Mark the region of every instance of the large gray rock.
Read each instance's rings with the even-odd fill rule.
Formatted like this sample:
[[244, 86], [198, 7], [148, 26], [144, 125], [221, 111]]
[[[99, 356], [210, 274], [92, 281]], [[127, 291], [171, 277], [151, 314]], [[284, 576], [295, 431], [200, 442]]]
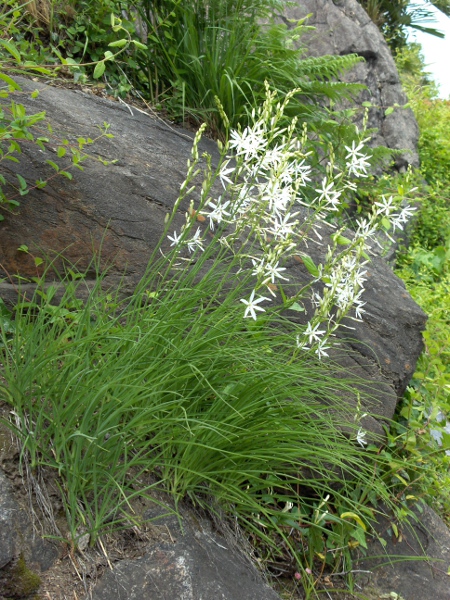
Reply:
[[183, 520], [183, 532], [181, 532], [176, 517], [166, 521], [165, 526], [170, 532], [170, 539], [149, 547], [145, 555], [134, 560], [124, 560], [116, 564], [113, 570], [107, 572], [86, 600], [161, 600], [280, 600], [278, 594], [267, 585], [251, 563], [223, 538], [214, 533], [206, 521], [197, 521], [195, 528], [188, 518]]
[[[389, 513], [380, 516], [376, 529], [383, 543], [376, 539], [368, 544], [367, 556], [359, 561], [354, 567], [362, 572], [357, 576], [357, 582], [363, 589], [369, 599], [388, 598], [391, 591], [405, 600], [448, 600], [450, 596], [450, 580], [449, 576], [450, 560], [450, 531], [442, 520], [431, 508], [424, 504], [420, 504], [415, 509], [415, 517], [404, 523], [396, 522]], [[394, 533], [392, 522], [396, 523], [398, 535]]]
[[357, 54], [365, 59], [365, 63], [360, 63], [343, 77], [345, 81], [364, 84], [369, 88], [358, 97], [358, 104], [368, 100], [376, 107], [369, 110], [369, 127], [376, 127], [378, 131], [373, 140], [373, 145], [382, 145], [395, 149], [406, 149], [406, 153], [396, 159], [397, 168], [403, 170], [408, 163], [417, 167], [419, 162], [417, 147], [419, 130], [411, 109], [398, 109], [386, 117], [383, 111], [397, 103], [401, 106], [407, 103], [407, 98], [402, 90], [396, 66], [389, 49], [382, 35], [365, 11], [356, 0], [297, 0], [295, 6], [286, 8], [281, 18], [291, 27], [295, 25], [288, 20], [299, 20], [311, 14], [308, 24], [314, 26], [315, 30], [304, 35], [301, 40], [306, 45], [308, 54], [312, 56]]
[[0, 469], [0, 570], [13, 559], [15, 550], [14, 541], [14, 527], [16, 508], [12, 493], [11, 487], [4, 473]]
[[[8, 278], [18, 273], [23, 277], [35, 277], [38, 271], [31, 256], [16, 249], [24, 243], [37, 255], [62, 253], [81, 269], [87, 268], [92, 255], [92, 250], [101, 251], [101, 268], [108, 267], [106, 282], [112, 285], [120, 280], [130, 292], [145, 269], [152, 251], [163, 230], [165, 217], [171, 211], [186, 173], [186, 163], [191, 150], [193, 136], [155, 118], [82, 92], [24, 82], [24, 89], [41, 88], [41, 94], [34, 100], [22, 98], [30, 112], [46, 110], [55, 130], [72, 139], [98, 135], [97, 126], [108, 121], [115, 138], [100, 140], [93, 150], [105, 158], [118, 161], [107, 167], [95, 161], [86, 163], [84, 172], [76, 172], [72, 182], [61, 177], [52, 179], [44, 189], [34, 191], [22, 198], [19, 216], [8, 215], [0, 227], [0, 267]], [[421, 332], [427, 318], [407, 293], [403, 284], [380, 257], [375, 256], [369, 266], [369, 279], [364, 297], [367, 312], [363, 323], [350, 322], [351, 329], [341, 331], [342, 344], [337, 358], [339, 362], [366, 380], [371, 387], [372, 401], [364, 410], [380, 415], [380, 422], [370, 418], [363, 425], [377, 433], [383, 433], [383, 421], [393, 417], [398, 395], [402, 394], [413, 372], [422, 347]], [[46, 154], [31, 148], [26, 150], [29, 160], [19, 165], [4, 165], [12, 170], [17, 169], [31, 181], [52, 173], [45, 164]], [[303, 264], [293, 261], [288, 266], [290, 281], [301, 285], [311, 279]], [[322, 246], [311, 244], [307, 251], [317, 264], [323, 261], [329, 240], [323, 229], [324, 241]], [[17, 280], [7, 278], [0, 286], [1, 297], [14, 301], [17, 294]], [[201, 142], [200, 152], [210, 152], [214, 163], [218, 157], [215, 143], [206, 139]], [[184, 221], [184, 214], [188, 207], [186, 202], [179, 210], [173, 227], [178, 228]], [[93, 268], [88, 274], [87, 282], [96, 278]]]

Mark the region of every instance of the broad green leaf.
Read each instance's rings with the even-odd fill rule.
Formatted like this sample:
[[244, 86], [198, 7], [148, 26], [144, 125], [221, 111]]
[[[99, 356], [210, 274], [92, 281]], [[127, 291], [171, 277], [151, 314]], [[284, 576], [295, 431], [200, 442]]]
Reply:
[[105, 71], [106, 66], [104, 61], [99, 61], [101, 62], [98, 62], [94, 70], [93, 76], [95, 80], [101, 77]]
[[309, 272], [309, 273], [315, 277], [319, 276], [319, 271], [312, 259], [307, 255], [302, 255], [302, 259], [303, 263]]
[[339, 245], [347, 245], [351, 244], [351, 240], [348, 238], [339, 234], [335, 234], [331, 236], [333, 240], [333, 241]]
[[386, 115], [384, 116], [387, 116], [393, 113], [394, 111], [394, 107], [391, 106], [386, 109], [384, 114]]
[[290, 306], [289, 305], [289, 310], [293, 310], [299, 312], [304, 312], [305, 310], [299, 303], [295, 302]]
[[144, 44], [138, 41], [134, 40], [132, 40], [133, 44], [138, 48], [143, 50], [147, 50], [148, 49], [147, 45]]
[[78, 63], [73, 59], [69, 57], [68, 56], [65, 60], [67, 64], [73, 67], [79, 67], [79, 63]]

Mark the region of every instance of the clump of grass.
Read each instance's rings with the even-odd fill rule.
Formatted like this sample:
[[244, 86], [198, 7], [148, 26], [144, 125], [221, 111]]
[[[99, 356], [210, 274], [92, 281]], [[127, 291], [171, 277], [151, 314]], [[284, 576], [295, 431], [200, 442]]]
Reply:
[[[321, 187], [314, 189], [305, 151], [306, 129], [298, 140], [294, 121], [288, 129], [282, 126], [283, 113], [294, 92], [281, 103], [267, 87], [265, 104], [253, 114], [253, 127], [231, 132], [221, 163], [214, 174], [208, 160], [198, 208], [190, 206], [185, 223], [177, 234], [171, 223], [198, 172], [198, 143], [201, 131], [196, 137], [186, 180], [144, 277], [130, 298], [102, 290], [101, 273], [94, 289], [84, 290], [85, 302], [78, 301], [83, 291], [83, 276], [70, 269], [62, 280], [63, 297], [56, 302], [57, 286], [45, 287], [45, 276], [41, 278], [34, 299], [17, 305], [14, 334], [3, 339], [4, 386], [0, 386], [0, 397], [10, 405], [16, 431], [31, 469], [43, 466], [57, 472], [73, 544], [88, 531], [93, 544], [105, 527], [120, 527], [132, 520], [130, 500], [160, 488], [172, 494], [176, 508], [183, 497], [234, 517], [272, 555], [287, 553], [296, 568], [312, 570], [318, 554], [324, 562], [349, 561], [351, 544], [365, 546], [365, 532], [374, 512], [367, 502], [379, 496], [389, 503], [389, 490], [376, 476], [376, 449], [368, 448], [360, 422], [361, 385], [325, 360], [339, 322], [354, 309], [358, 320], [363, 310], [365, 242], [375, 233], [377, 217], [401, 224], [408, 207], [398, 213], [391, 197], [375, 204], [371, 217], [360, 219], [354, 239], [345, 238], [343, 229], [336, 229], [322, 265], [315, 265], [305, 250], [307, 240], [325, 229], [347, 194], [355, 188], [348, 177], [364, 177], [368, 163], [362, 141], [348, 149], [346, 172], [337, 172], [331, 155]], [[285, 260], [298, 254], [313, 280], [299, 288], [286, 277]], [[304, 313], [308, 297], [311, 306], [307, 324], [294, 323], [283, 315], [286, 309]], [[224, 195], [212, 201], [212, 184], [217, 176], [225, 186]], [[294, 211], [295, 205], [313, 204], [311, 210]], [[153, 482], [143, 487], [141, 480], [150, 472]]]

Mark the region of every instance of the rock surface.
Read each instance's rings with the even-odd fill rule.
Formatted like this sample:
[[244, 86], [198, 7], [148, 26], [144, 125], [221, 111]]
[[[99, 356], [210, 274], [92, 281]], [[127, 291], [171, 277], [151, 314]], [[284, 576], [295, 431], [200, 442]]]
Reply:
[[188, 518], [183, 520], [183, 533], [175, 516], [165, 520], [165, 525], [170, 531], [170, 540], [150, 546], [144, 556], [132, 560], [120, 561], [113, 570], [108, 571], [89, 596], [89, 600], [145, 600], [154, 598], [160, 600], [279, 600], [278, 594], [263, 581], [261, 576], [246, 558], [231, 547], [227, 541], [213, 532], [206, 522], [198, 523], [195, 528]]
[[[32, 191], [21, 199], [20, 214], [8, 215], [0, 226], [0, 267], [6, 279], [0, 286], [0, 296], [13, 302], [17, 296], [17, 281], [10, 276], [34, 277], [38, 274], [32, 255], [53, 257], [59, 252], [80, 269], [86, 269], [94, 251], [101, 252], [101, 268], [108, 267], [106, 282], [112, 285], [121, 280], [129, 293], [145, 270], [152, 251], [163, 230], [165, 217], [171, 211], [184, 178], [192, 144], [192, 135], [134, 109], [89, 94], [23, 81], [24, 89], [41, 88], [38, 99], [22, 99], [30, 113], [46, 110], [55, 130], [72, 139], [82, 136], [94, 138], [105, 121], [111, 125], [112, 139], [101, 139], [93, 149], [103, 157], [117, 162], [106, 167], [97, 161], [89, 161], [82, 172], [76, 172], [72, 181], [61, 177], [52, 179], [44, 189]], [[373, 384], [373, 403], [365, 408], [387, 419], [392, 418], [398, 395], [402, 394], [413, 372], [422, 347], [421, 334], [426, 318], [422, 310], [413, 302], [402, 283], [380, 257], [374, 256], [368, 268], [369, 279], [364, 296], [366, 313], [363, 323], [348, 322], [351, 330], [342, 329], [339, 335], [345, 343], [335, 358], [343, 365]], [[48, 173], [45, 153], [31, 148], [26, 150], [27, 160], [18, 165], [11, 163], [9, 177], [16, 168], [30, 181]], [[311, 279], [303, 265], [293, 262], [287, 265], [290, 281], [300, 284]], [[323, 260], [329, 240], [323, 230], [324, 245], [310, 245], [308, 252], [317, 265]], [[218, 156], [215, 142], [203, 139], [199, 152], [209, 152], [214, 162]], [[378, 434], [383, 434], [382, 423], [368, 417], [362, 425]], [[184, 221], [184, 214], [188, 207], [186, 203], [180, 207], [174, 225], [177, 230]], [[20, 244], [28, 245], [31, 255], [18, 251]], [[86, 279], [96, 278], [93, 268]], [[23, 294], [30, 286], [20, 285]]]
[[15, 505], [12, 497], [10, 485], [2, 471], [0, 471], [0, 569], [9, 563], [14, 557], [14, 545], [13, 541], [14, 523]]
[[[183, 520], [183, 533], [177, 518], [173, 516], [154, 521], [164, 534], [155, 536], [138, 558], [113, 561], [96, 586], [94, 579], [84, 586], [89, 590], [86, 600], [240, 600], [279, 600], [278, 594], [265, 583], [262, 576], [244, 555], [233, 545], [212, 531], [211, 524], [204, 519], [190, 519], [187, 515]], [[68, 599], [77, 562], [79, 571], [86, 577], [86, 569], [81, 567], [89, 562], [87, 556], [72, 557], [72, 573], [68, 572], [69, 559], [62, 543], [55, 544], [43, 539], [36, 531], [27, 512], [20, 504], [8, 479], [0, 468], [0, 600], [8, 598], [33, 598], [41, 583], [47, 591], [45, 596], [57, 600]], [[61, 586], [59, 570], [64, 553], [66, 564], [61, 574], [67, 579]], [[143, 516], [148, 519], [155, 519], [162, 511], [158, 508]], [[48, 594], [48, 585], [52, 585], [52, 594]], [[82, 598], [74, 592], [73, 598]]]
[[403, 149], [408, 151], [396, 158], [396, 167], [402, 171], [408, 164], [418, 166], [417, 146], [419, 131], [414, 115], [410, 109], [398, 109], [386, 117], [383, 111], [397, 103], [401, 106], [407, 104], [407, 98], [402, 90], [397, 69], [389, 49], [382, 35], [357, 0], [297, 0], [295, 6], [286, 8], [281, 18], [291, 27], [295, 26], [288, 19], [297, 21], [311, 14], [307, 24], [314, 26], [315, 30], [302, 36], [302, 40], [311, 56], [357, 54], [365, 59], [365, 63], [361, 63], [342, 77], [345, 81], [364, 84], [369, 88], [358, 97], [358, 104], [368, 100], [375, 106], [369, 110], [369, 127], [377, 128], [378, 132], [373, 139], [373, 145], [382, 145], [395, 149]]
[[424, 503], [415, 508], [416, 521], [412, 520], [408, 523], [396, 523], [399, 536], [395, 535], [391, 525], [392, 520], [388, 515], [379, 517], [376, 529], [379, 535], [386, 543], [385, 548], [377, 539], [369, 543], [367, 557], [358, 563], [354, 568], [371, 572], [359, 575], [357, 580], [371, 600], [389, 596], [382, 595], [394, 592], [406, 600], [447, 600], [450, 596], [450, 531], [436, 513]]

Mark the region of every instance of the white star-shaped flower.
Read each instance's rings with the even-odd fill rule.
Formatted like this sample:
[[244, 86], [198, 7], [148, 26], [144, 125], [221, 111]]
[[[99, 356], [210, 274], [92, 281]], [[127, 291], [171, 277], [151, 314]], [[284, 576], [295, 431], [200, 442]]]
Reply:
[[167, 235], [168, 239], [172, 242], [170, 245], [171, 246], [175, 246], [179, 244], [181, 240], [182, 236], [181, 234], [179, 235], [178, 235], [175, 230], [173, 233], [173, 236]]
[[248, 301], [244, 299], [239, 300], [247, 306], [244, 313], [244, 318], [252, 317], [256, 321], [257, 316], [255, 311], [260, 311], [265, 312], [265, 309], [258, 305], [265, 300], [270, 300], [270, 298], [265, 297], [261, 296], [255, 300], [255, 290], [253, 290]]

